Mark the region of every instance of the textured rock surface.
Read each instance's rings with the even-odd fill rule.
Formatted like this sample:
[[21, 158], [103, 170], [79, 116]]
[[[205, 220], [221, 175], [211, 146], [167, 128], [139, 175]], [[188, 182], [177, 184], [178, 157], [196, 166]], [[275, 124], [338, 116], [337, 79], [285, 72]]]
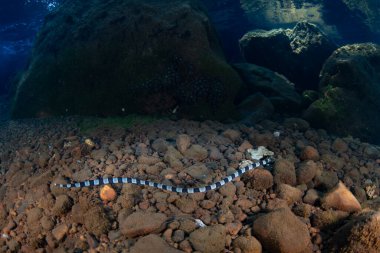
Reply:
[[112, 115], [121, 115], [129, 113], [166, 113], [179, 106], [178, 113], [199, 118], [229, 118], [233, 112], [233, 100], [241, 82], [236, 72], [226, 63], [215, 32], [204, 11], [198, 2], [185, 0], [167, 1], [146, 0], [137, 2], [132, 0], [124, 1], [102, 1], [93, 0], [84, 2], [65, 1], [58, 10], [48, 15], [35, 43], [32, 59], [18, 84], [12, 117], [26, 117], [71, 114]]
[[339, 252], [346, 253], [362, 252], [375, 253], [380, 251], [380, 212], [368, 212], [352, 218], [349, 222], [338, 230], [331, 239], [329, 249], [331, 252], [339, 250]]
[[237, 64], [234, 64], [234, 67], [238, 72], [242, 78], [246, 85], [244, 92], [245, 95], [256, 92], [260, 92], [269, 99], [274, 106], [277, 111], [288, 111], [294, 109], [298, 109], [301, 104], [301, 96], [296, 92], [294, 88], [294, 84], [292, 83], [283, 76], [266, 68], [252, 64], [246, 63], [241, 63]]
[[134, 237], [144, 235], [151, 233], [156, 233], [160, 232], [165, 228], [165, 224], [164, 224], [167, 219], [166, 215], [159, 213], [136, 212], [127, 217], [121, 221], [120, 226], [122, 233], [129, 237]]
[[164, 252], [167, 253], [179, 253], [184, 252], [179, 250], [178, 250], [170, 246], [161, 238], [157, 235], [152, 234], [141, 238], [135, 243], [131, 249], [130, 253], [143, 253], [141, 252], [148, 253]]
[[312, 252], [310, 237], [306, 224], [302, 222], [287, 208], [281, 208], [262, 216], [253, 222], [253, 231], [255, 236], [259, 239], [263, 246], [264, 250], [267, 250], [271, 252], [292, 253], [297, 253]]
[[279, 29], [268, 31], [260, 30], [256, 30], [249, 32], [242, 37], [240, 41], [240, 45], [242, 53], [247, 62], [259, 65], [282, 74], [295, 84], [297, 89], [301, 90], [310, 89], [316, 89], [318, 85], [320, 70], [324, 62], [336, 48], [335, 44], [314, 25], [306, 22], [300, 22], [292, 29]]
[[323, 206], [326, 208], [332, 208], [343, 211], [350, 212], [356, 212], [361, 210], [361, 206], [359, 202], [355, 197], [347, 188], [342, 182], [339, 182], [339, 184], [324, 196], [321, 201]]
[[336, 50], [328, 59], [324, 65], [321, 74], [320, 90], [322, 95], [318, 100], [312, 103], [303, 116], [315, 126], [324, 128], [342, 135], [353, 135], [369, 141], [376, 142], [380, 141], [380, 133], [377, 127], [380, 123], [380, 100], [378, 99], [380, 95], [380, 46], [372, 43], [367, 43], [363, 44], [356, 44], [344, 46]]
[[226, 237], [226, 228], [222, 225], [214, 225], [207, 227], [198, 229], [190, 234], [190, 238], [189, 239], [191, 243], [195, 249], [201, 252], [210, 253], [220, 253], [224, 248], [225, 241]]

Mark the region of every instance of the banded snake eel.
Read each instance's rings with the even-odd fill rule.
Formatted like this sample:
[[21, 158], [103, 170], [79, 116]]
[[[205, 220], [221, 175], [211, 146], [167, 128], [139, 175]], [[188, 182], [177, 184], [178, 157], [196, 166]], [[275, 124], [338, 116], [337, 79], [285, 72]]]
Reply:
[[135, 178], [123, 177], [105, 178], [101, 178], [79, 182], [75, 182], [67, 184], [58, 184], [54, 183], [55, 186], [62, 188], [79, 188], [93, 186], [98, 186], [110, 184], [133, 184], [142, 186], [144, 185], [169, 191], [179, 193], [192, 193], [205, 192], [217, 189], [230, 182], [235, 178], [239, 177], [246, 172], [250, 171], [257, 168], [261, 166], [265, 167], [271, 165], [274, 161], [274, 159], [270, 157], [265, 157], [256, 162], [252, 163], [238, 169], [234, 173], [215, 183], [206, 186], [200, 187], [184, 188], [172, 186], [154, 182], [147, 180], [143, 180]]

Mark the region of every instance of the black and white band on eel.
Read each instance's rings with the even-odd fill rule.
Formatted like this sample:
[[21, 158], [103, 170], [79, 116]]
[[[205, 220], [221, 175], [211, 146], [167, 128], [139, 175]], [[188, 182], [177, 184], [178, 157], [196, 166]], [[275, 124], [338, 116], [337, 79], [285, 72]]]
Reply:
[[234, 173], [217, 182], [207, 186], [190, 188], [184, 188], [172, 186], [154, 182], [147, 180], [142, 180], [134, 178], [124, 177], [104, 178], [100, 178], [93, 180], [89, 180], [81, 182], [76, 182], [68, 184], [58, 184], [54, 183], [55, 186], [63, 188], [79, 188], [93, 186], [99, 186], [109, 184], [127, 184], [144, 185], [153, 187], [173, 192], [180, 193], [190, 193], [205, 192], [217, 189], [248, 171], [255, 169], [261, 166], [265, 167], [271, 165], [274, 161], [274, 159], [270, 157], [265, 157], [256, 162], [257, 163], [252, 163], [240, 168]]

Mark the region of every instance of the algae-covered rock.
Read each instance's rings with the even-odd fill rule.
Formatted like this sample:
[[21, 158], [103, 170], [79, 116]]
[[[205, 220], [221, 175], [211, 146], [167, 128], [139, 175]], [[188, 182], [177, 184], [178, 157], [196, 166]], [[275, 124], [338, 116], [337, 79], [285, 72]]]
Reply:
[[84, 1], [66, 1], [55, 11], [48, 15], [36, 39], [31, 60], [18, 85], [12, 114], [13, 118], [56, 115], [81, 114], [107, 116], [112, 115], [122, 115], [130, 113], [166, 113], [178, 107], [177, 113], [196, 118], [209, 118], [222, 119], [230, 117], [233, 113], [233, 100], [241, 82], [237, 74], [226, 62], [214, 30], [201, 5], [195, 0], [179, 0], [171, 1], [145, 0], [141, 1], [88, 0]]
[[300, 22], [292, 29], [255, 30], [246, 33], [240, 40], [240, 47], [243, 55], [247, 62], [259, 65], [270, 69], [283, 75], [296, 85], [297, 90], [314, 89], [318, 87], [318, 78], [320, 70], [324, 62], [337, 47], [325, 34], [320, 31], [316, 25], [303, 21]]
[[380, 123], [380, 82], [380, 46], [372, 43], [363, 43], [344, 46], [336, 50], [329, 58], [324, 65], [321, 74], [321, 78], [320, 87], [321, 97], [310, 105], [310, 107], [304, 112], [304, 117], [316, 127], [321, 127], [342, 135], [352, 135], [373, 142], [380, 140], [380, 132], [377, 130]]

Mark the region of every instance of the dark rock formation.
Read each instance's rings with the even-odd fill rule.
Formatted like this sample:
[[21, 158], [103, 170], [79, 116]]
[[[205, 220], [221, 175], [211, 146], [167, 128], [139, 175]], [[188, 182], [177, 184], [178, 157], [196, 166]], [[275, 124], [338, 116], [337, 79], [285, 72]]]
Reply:
[[300, 22], [292, 29], [277, 29], [269, 31], [259, 30], [251, 31], [244, 35], [240, 41], [241, 50], [244, 57], [248, 62], [263, 66], [280, 73], [287, 77], [290, 81], [294, 82], [298, 90], [315, 89], [317, 88], [319, 72], [324, 62], [337, 46], [314, 25], [307, 22]]
[[178, 106], [178, 113], [189, 117], [223, 119], [233, 115], [233, 100], [241, 82], [238, 75], [225, 61], [219, 42], [206, 14], [197, 1], [185, 0], [166, 1], [150, 0], [139, 1], [88, 0], [84, 1], [65, 1], [58, 10], [48, 15], [35, 43], [32, 59], [28, 68], [19, 82], [13, 110], [13, 118], [50, 115], [81, 114], [104, 116], [133, 113], [158, 113], [167, 112]]
[[380, 46], [372, 43], [367, 43], [363, 44], [358, 44], [348, 45], [340, 48], [333, 53], [326, 62], [322, 70], [321, 75], [322, 76], [320, 85], [321, 97], [310, 105], [303, 116], [315, 126], [322, 127], [341, 135], [353, 135], [361, 138], [367, 141], [376, 142], [380, 141], [380, 134], [379, 130], [380, 120]]
[[266, 68], [258, 66], [253, 64], [244, 63], [234, 64], [234, 67], [238, 72], [242, 78], [246, 85], [245, 89], [242, 91], [246, 94], [251, 94], [256, 92], [260, 92], [268, 98], [274, 106], [277, 112], [289, 111], [294, 110], [299, 108], [302, 102], [301, 96], [296, 92], [294, 88], [294, 84], [292, 83], [283, 76]]

